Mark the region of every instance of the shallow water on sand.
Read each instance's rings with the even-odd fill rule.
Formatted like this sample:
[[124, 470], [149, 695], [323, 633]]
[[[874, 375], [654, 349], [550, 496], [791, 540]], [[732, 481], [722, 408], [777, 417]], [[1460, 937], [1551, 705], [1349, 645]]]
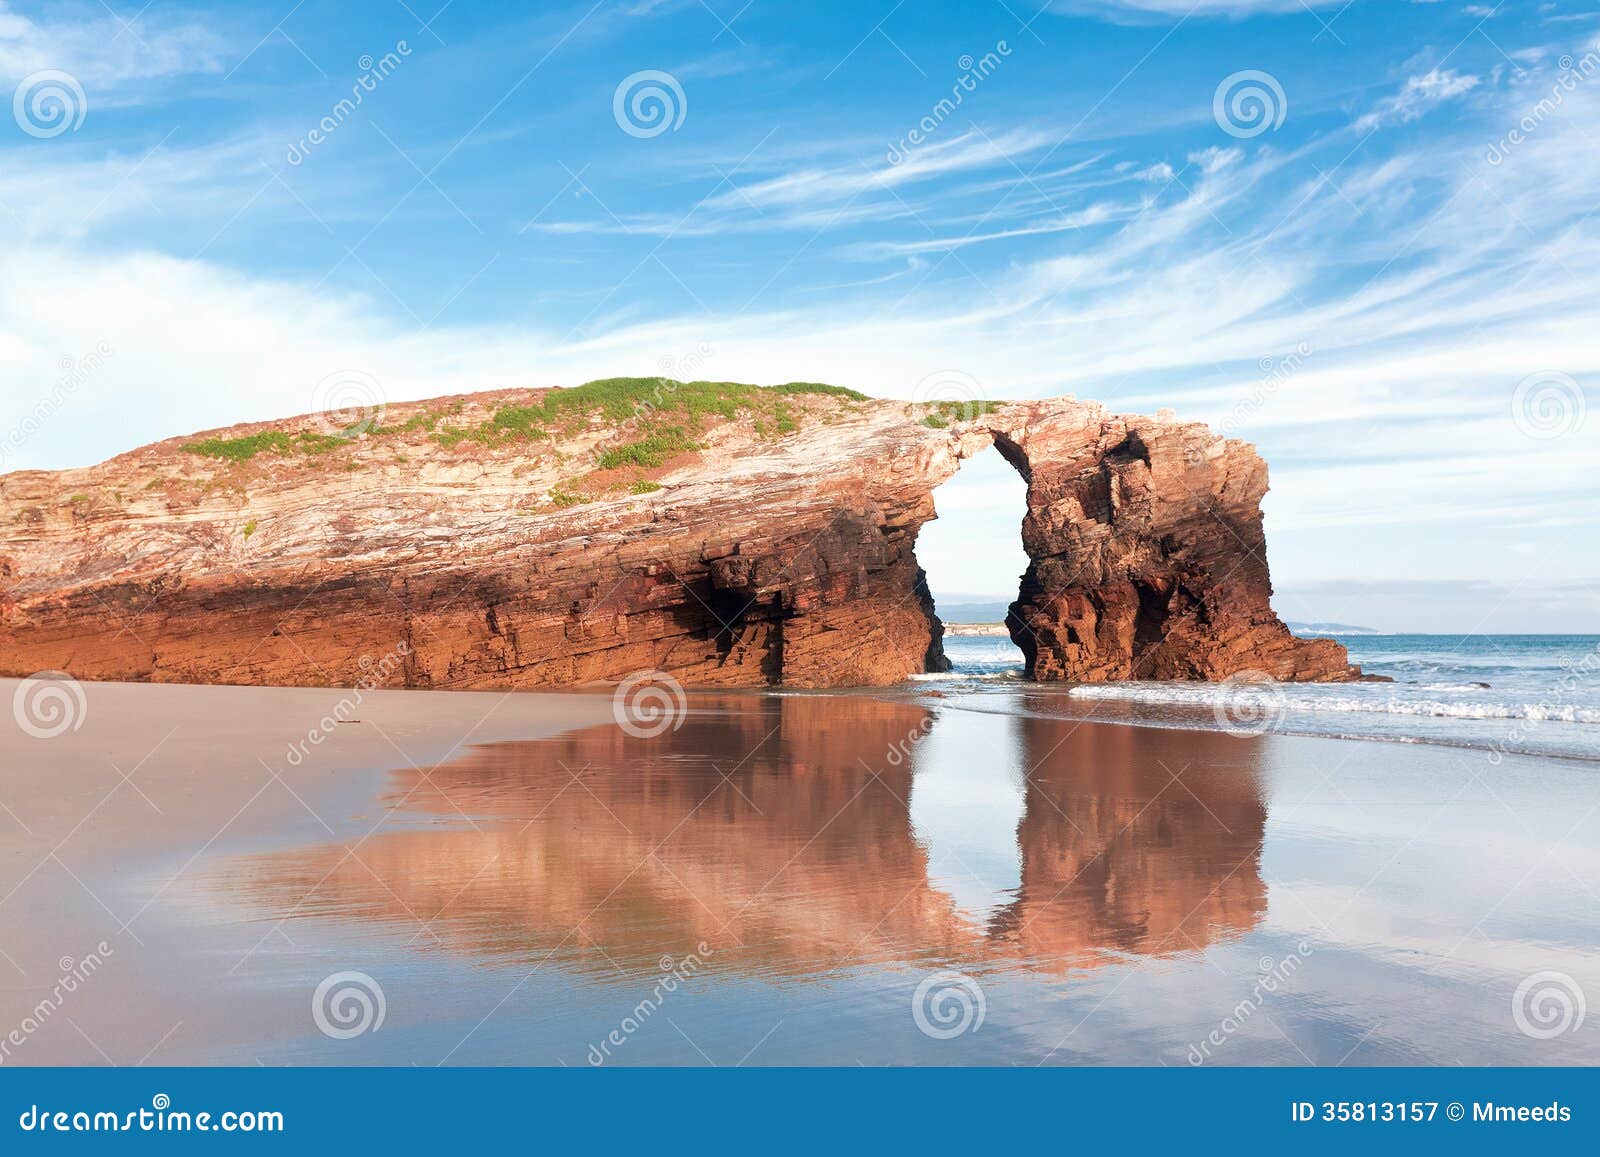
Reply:
[[[175, 942], [170, 984], [203, 994], [223, 984], [229, 1013], [203, 1009], [183, 1060], [279, 1063], [1032, 1064], [1564, 1064], [1600, 1062], [1600, 1016], [1577, 1023], [1575, 1000], [1600, 997], [1600, 822], [1592, 768], [1509, 756], [1493, 773], [1466, 752], [1275, 736], [1253, 737], [1106, 726], [858, 694], [694, 695], [680, 726], [646, 738], [604, 725], [545, 740], [482, 745], [441, 766], [392, 773], [373, 832], [363, 819], [310, 846], [215, 859], [141, 935]], [[382, 1027], [338, 1040], [316, 1029], [306, 1007], [319, 980], [358, 971], [384, 994]]]
[[1391, 681], [1354, 684], [1274, 684], [1265, 679], [1214, 683], [1128, 681], [1091, 685], [1023, 684], [1023, 653], [1004, 637], [946, 637], [943, 646], [954, 667], [949, 674], [919, 676], [917, 686], [960, 697], [975, 709], [1190, 729], [1235, 730], [1244, 727], [1281, 733], [1453, 746], [1479, 751], [1496, 760], [1511, 752], [1600, 762], [1600, 637], [1590, 635], [1340, 636], [1352, 662]]

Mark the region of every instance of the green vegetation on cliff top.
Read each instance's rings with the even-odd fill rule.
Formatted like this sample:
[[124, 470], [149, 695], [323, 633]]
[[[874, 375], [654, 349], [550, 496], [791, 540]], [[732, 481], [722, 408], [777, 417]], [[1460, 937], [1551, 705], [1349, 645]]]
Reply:
[[[680, 416], [696, 432], [709, 417], [732, 420], [742, 412], [771, 418], [778, 434], [791, 433], [800, 427], [783, 401], [800, 396], [822, 396], [849, 402], [866, 402], [869, 397], [851, 389], [818, 383], [794, 382], [765, 387], [742, 383], [703, 381], [683, 382], [665, 378], [618, 378], [598, 379], [573, 388], [553, 388], [529, 404], [500, 406], [489, 419], [468, 427], [444, 426], [430, 436], [447, 449], [466, 441], [492, 446], [542, 438], [552, 429], [571, 434], [597, 415], [612, 423], [633, 423], [642, 430], [662, 415]], [[630, 451], [655, 460], [663, 447], [645, 439], [607, 453], [613, 460], [603, 468], [629, 463], [646, 464], [621, 452]], [[696, 448], [685, 438], [673, 453]]]
[[[441, 425], [441, 415], [423, 411], [395, 424], [375, 427], [368, 432], [373, 438], [428, 430], [430, 438], [448, 449], [466, 441], [489, 446], [546, 438], [552, 429], [570, 434], [597, 414], [613, 423], [635, 422], [645, 437], [605, 452], [602, 467], [621, 465], [658, 466], [670, 455], [697, 448], [682, 426], [653, 429], [657, 416], [681, 415], [690, 431], [700, 431], [706, 418], [735, 419], [742, 411], [755, 417], [764, 437], [770, 430], [781, 436], [799, 430], [799, 422], [785, 400], [807, 396], [832, 398], [849, 404], [870, 401], [867, 395], [848, 388], [812, 382], [793, 382], [764, 387], [745, 383], [622, 377], [594, 380], [574, 388], [551, 389], [527, 404], [498, 406], [489, 418], [471, 426]], [[236, 463], [247, 462], [263, 452], [321, 454], [349, 445], [361, 431], [354, 429], [342, 435], [274, 430], [233, 438], [208, 438], [182, 445], [186, 452]]]

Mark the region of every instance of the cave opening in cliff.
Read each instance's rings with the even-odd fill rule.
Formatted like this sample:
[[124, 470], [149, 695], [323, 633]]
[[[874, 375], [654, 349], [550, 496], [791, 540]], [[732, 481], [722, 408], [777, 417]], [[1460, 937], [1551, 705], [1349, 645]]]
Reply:
[[943, 648], [955, 674], [997, 674], [1021, 669], [1025, 658], [1004, 629], [1009, 605], [1018, 597], [1019, 580], [1029, 565], [1021, 540], [1021, 524], [1026, 511], [1027, 485], [1016, 468], [999, 450], [991, 447], [966, 460], [956, 474], [933, 492], [937, 518], [923, 526], [915, 549], [937, 612], [945, 625]]

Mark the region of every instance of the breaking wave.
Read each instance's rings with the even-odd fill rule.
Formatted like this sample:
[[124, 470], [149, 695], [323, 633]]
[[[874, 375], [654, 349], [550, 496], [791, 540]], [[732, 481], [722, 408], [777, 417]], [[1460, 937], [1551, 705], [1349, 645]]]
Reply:
[[[1571, 704], [1476, 701], [1452, 701], [1423, 697], [1412, 698], [1404, 691], [1381, 697], [1355, 694], [1321, 693], [1315, 687], [1308, 693], [1301, 686], [1281, 685], [1278, 699], [1285, 710], [1311, 712], [1366, 713], [1442, 718], [1543, 721], [1600, 725], [1600, 709]], [[1235, 689], [1220, 684], [1203, 684], [1190, 687], [1167, 684], [1122, 683], [1078, 686], [1067, 691], [1070, 697], [1084, 699], [1112, 699], [1133, 702], [1207, 707], [1226, 706]]]

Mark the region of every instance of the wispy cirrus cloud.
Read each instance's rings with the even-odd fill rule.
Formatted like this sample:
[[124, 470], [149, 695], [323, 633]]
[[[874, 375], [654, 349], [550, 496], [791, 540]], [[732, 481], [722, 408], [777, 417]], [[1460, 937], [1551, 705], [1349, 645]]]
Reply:
[[[1021, 55], [1010, 118], [998, 82], [971, 119], [890, 166], [882, 150], [897, 126], [864, 121], [848, 139], [805, 125], [739, 121], [739, 134], [688, 136], [713, 113], [715, 88], [702, 78], [684, 135], [614, 157], [572, 145], [527, 208], [508, 196], [518, 152], [496, 144], [490, 192], [466, 182], [468, 152], [445, 136], [436, 190], [374, 128], [342, 134], [340, 163], [267, 173], [251, 133], [111, 155], [87, 136], [9, 153], [0, 186], [0, 354], [0, 428], [8, 428], [53, 379], [60, 362], [106, 341], [117, 352], [75, 398], [72, 423], [44, 429], [7, 464], [53, 466], [84, 462], [156, 437], [307, 409], [314, 384], [334, 367], [361, 366], [394, 401], [482, 388], [570, 383], [620, 373], [658, 374], [663, 359], [711, 348], [707, 374], [746, 381], [823, 380], [904, 398], [926, 374], [959, 369], [996, 397], [1075, 393], [1133, 411], [1167, 406], [1257, 442], [1274, 467], [1269, 507], [1276, 572], [1287, 581], [1380, 549], [1392, 574], [1485, 573], [1537, 534], [1563, 534], [1594, 501], [1595, 420], [1556, 440], [1533, 440], [1515, 425], [1512, 394], [1527, 375], [1559, 370], [1592, 392], [1600, 378], [1600, 344], [1589, 317], [1600, 287], [1600, 243], [1591, 214], [1600, 161], [1584, 137], [1600, 113], [1600, 79], [1577, 84], [1493, 163], [1484, 154], [1553, 93], [1562, 59], [1587, 58], [1588, 45], [1506, 46], [1519, 67], [1495, 75], [1499, 54], [1458, 52], [1452, 69], [1387, 63], [1315, 104], [1287, 74], [1293, 109], [1283, 132], [1237, 141], [1211, 122], [1212, 73], [1121, 89], [1109, 135], [1080, 138], [1070, 131], [1099, 93], [1041, 106]], [[492, 212], [507, 206], [513, 232], [537, 209], [542, 216], [441, 286], [456, 244], [430, 212], [477, 245], [466, 212], [493, 232]], [[516, 284], [448, 308], [493, 257], [495, 273], [521, 262]], [[327, 264], [249, 263], [251, 232]], [[432, 275], [429, 306], [403, 266], [414, 251]], [[1261, 367], [1304, 345], [1308, 351], [1281, 382]], [[1546, 570], [1600, 560], [1588, 549], [1540, 559]], [[371, 200], [344, 194], [359, 179], [379, 188]], [[585, 116], [609, 124], [608, 91]], [[397, 111], [386, 131], [411, 150]], [[1372, 133], [1377, 125], [1417, 124], [1416, 131]], [[639, 285], [657, 272], [664, 292]]]
[[[865, 222], [916, 217], [916, 190], [946, 179], [993, 172], [1052, 146], [1057, 139], [1047, 130], [1028, 128], [987, 135], [975, 130], [923, 147], [895, 166], [875, 157], [870, 161], [841, 147], [819, 142], [813, 152], [829, 158], [828, 162], [791, 167], [765, 175], [730, 175], [692, 206], [691, 213], [597, 213], [580, 220], [539, 220], [528, 225], [530, 230], [552, 234], [642, 234], [700, 236], [726, 231], [831, 230]], [[945, 186], [934, 194], [946, 199], [952, 190]]]
[[1389, 124], [1415, 121], [1437, 106], [1460, 97], [1477, 87], [1481, 81], [1476, 75], [1464, 74], [1448, 69], [1435, 68], [1424, 74], [1408, 78], [1399, 91], [1385, 99], [1354, 123], [1359, 132]]
[[91, 101], [125, 103], [147, 82], [184, 75], [221, 72], [227, 42], [197, 14], [140, 14], [124, 21], [103, 6], [85, 5], [68, 10], [65, 4], [36, 19], [19, 12], [14, 5], [0, 0], [0, 83], [10, 84], [36, 72], [53, 69], [69, 73], [90, 92]]
[[[902, 308], [865, 310], [852, 296], [802, 306], [669, 314], [572, 335], [553, 328], [441, 325], [421, 331], [392, 321], [378, 302], [238, 276], [207, 264], [147, 256], [95, 261], [65, 252], [8, 257], [0, 283], [19, 288], [0, 297], [0, 328], [18, 337], [10, 370], [45, 377], [61, 353], [107, 338], [120, 353], [106, 372], [106, 428], [98, 444], [74, 429], [72, 445], [115, 449], [129, 441], [181, 432], [159, 414], [183, 410], [184, 429], [301, 410], [319, 367], [359, 363], [382, 380], [393, 399], [513, 384], [554, 384], [621, 372], [652, 373], [661, 356], [707, 343], [716, 349], [718, 375], [761, 381], [806, 376], [904, 397], [926, 373], [962, 367], [1003, 397], [1075, 392], [1134, 410], [1166, 405], [1262, 442], [1275, 466], [1274, 514], [1286, 525], [1330, 529], [1380, 524], [1478, 522], [1519, 516], [1585, 483], [1595, 430], [1553, 443], [1523, 438], [1512, 421], [1511, 397], [1518, 380], [1549, 365], [1585, 381], [1600, 372], [1600, 344], [1588, 316], [1600, 283], [1600, 238], [1572, 227], [1590, 210], [1600, 159], [1574, 150], [1585, 117], [1600, 111], [1600, 91], [1574, 93], [1565, 114], [1498, 169], [1482, 164], [1476, 138], [1515, 118], [1529, 88], [1504, 93], [1465, 134], [1431, 143], [1402, 159], [1349, 153], [1349, 136], [1337, 133], [1296, 153], [1230, 148], [1192, 154], [1174, 169], [1165, 197], [986, 278], [986, 291], [959, 296], [928, 282], [950, 242], [919, 251], [920, 266], [904, 267], [905, 250], [878, 254], [897, 266], [877, 282], [890, 282]], [[113, 379], [132, 372], [153, 404], [137, 431], [114, 405]], [[1312, 351], [1289, 379], [1263, 392], [1261, 362], [1306, 343]], [[221, 363], [253, 402], [248, 414], [210, 387]], [[183, 349], [163, 340], [159, 317], [192, 319]], [[1291, 176], [1302, 159], [1319, 162], [1327, 179]], [[1236, 408], [1261, 396], [1241, 420]]]
[[1347, 0], [1054, 0], [1049, 6], [1053, 11], [1073, 15], [1090, 15], [1123, 20], [1144, 20], [1201, 17], [1239, 18], [1262, 13], [1289, 13], [1304, 12], [1309, 8], [1342, 6]]

